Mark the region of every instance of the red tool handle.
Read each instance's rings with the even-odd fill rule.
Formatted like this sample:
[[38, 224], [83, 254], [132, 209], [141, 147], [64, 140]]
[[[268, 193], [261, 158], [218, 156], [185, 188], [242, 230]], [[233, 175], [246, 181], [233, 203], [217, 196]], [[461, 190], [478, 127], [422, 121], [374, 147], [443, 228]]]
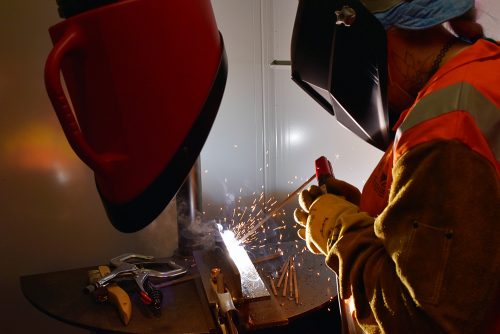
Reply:
[[100, 174], [105, 174], [109, 171], [112, 162], [124, 158], [110, 154], [101, 154], [95, 151], [93, 147], [89, 144], [82, 133], [75, 115], [67, 98], [61, 82], [60, 73], [61, 67], [64, 57], [76, 50], [82, 50], [84, 43], [84, 37], [78, 29], [72, 28], [67, 31], [50, 52], [46, 61], [44, 76], [46, 89], [60, 123], [68, 141], [75, 152], [80, 158], [85, 163], [93, 170]]
[[328, 177], [334, 177], [332, 166], [330, 162], [326, 157], [322, 156], [315, 160], [316, 177], [319, 185], [320, 186], [321, 186], [325, 184]]

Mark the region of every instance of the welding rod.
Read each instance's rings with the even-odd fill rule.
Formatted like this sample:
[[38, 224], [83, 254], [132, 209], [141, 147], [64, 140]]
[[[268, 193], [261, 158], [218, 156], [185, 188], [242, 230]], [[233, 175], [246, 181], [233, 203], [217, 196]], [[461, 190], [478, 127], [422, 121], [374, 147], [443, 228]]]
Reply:
[[279, 210], [291, 199], [298, 193], [303, 189], [315, 178], [316, 178], [316, 174], [314, 174], [306, 181], [296, 189], [292, 192], [281, 202], [268, 213], [267, 214], [263, 219], [247, 232], [244, 236], [239, 239], [240, 244], [244, 243], [245, 240], [249, 237], [261, 226], [268, 220]]
[[269, 255], [261, 257], [258, 258], [252, 261], [252, 262], [254, 265], [263, 262], [275, 259], [282, 256], [283, 254], [281, 251], [270, 255]]
[[285, 266], [284, 267], [277, 285], [277, 288], [280, 288], [284, 277], [286, 273], [288, 266], [288, 264], [290, 260], [290, 258], [289, 257], [285, 263]]
[[297, 280], [295, 264], [295, 260], [294, 259], [293, 268], [294, 285], [295, 293], [295, 300], [296, 304], [299, 304], [299, 295], [298, 284]]
[[273, 277], [270, 277], [270, 281], [272, 290], [274, 295], [277, 296], [278, 293], [277, 292]]
[[286, 269], [286, 274], [285, 281], [284, 283], [282, 296], [285, 297], [287, 296], [287, 292], [288, 280], [290, 275], [289, 274], [289, 265]]
[[281, 274], [284, 270], [289, 260], [289, 257], [283, 264], [279, 271], [279, 274]]

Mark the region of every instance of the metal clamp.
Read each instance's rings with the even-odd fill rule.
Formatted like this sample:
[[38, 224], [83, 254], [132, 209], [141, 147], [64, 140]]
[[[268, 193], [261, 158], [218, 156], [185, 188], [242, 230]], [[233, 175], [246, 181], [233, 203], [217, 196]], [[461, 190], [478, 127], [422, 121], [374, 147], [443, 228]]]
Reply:
[[[131, 253], [126, 253], [114, 258], [110, 262], [115, 268], [107, 275], [98, 280], [94, 285], [98, 288], [103, 287], [110, 283], [115, 278], [127, 276], [132, 276], [142, 292], [146, 293], [144, 286], [145, 281], [148, 277], [167, 278], [173, 278], [185, 274], [188, 270], [171, 260], [164, 262], [174, 269], [166, 271], [159, 271], [142, 267], [149, 264], [156, 263], [153, 256], [142, 255]], [[133, 262], [135, 263], [126, 262], [129, 260], [143, 260], [143, 262]]]

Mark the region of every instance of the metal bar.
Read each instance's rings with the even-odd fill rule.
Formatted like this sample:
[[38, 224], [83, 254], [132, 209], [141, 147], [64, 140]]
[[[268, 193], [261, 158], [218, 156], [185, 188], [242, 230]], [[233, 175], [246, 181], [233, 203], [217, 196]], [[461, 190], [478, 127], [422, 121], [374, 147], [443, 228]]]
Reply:
[[233, 232], [229, 230], [221, 232], [222, 239], [228, 253], [238, 270], [240, 275], [241, 287], [243, 298], [247, 300], [251, 299], [266, 298], [271, 297], [265, 285], [243, 246], [241, 246], [235, 238]]
[[299, 303], [299, 292], [297, 279], [296, 272], [295, 264], [295, 260], [294, 259], [293, 268], [294, 285], [295, 293], [295, 301], [298, 306]]
[[289, 260], [290, 262], [290, 258], [288, 258], [283, 267], [283, 271], [282, 272], [279, 280], [277, 286], [277, 288], [280, 288], [284, 277], [286, 273], [288, 266]]

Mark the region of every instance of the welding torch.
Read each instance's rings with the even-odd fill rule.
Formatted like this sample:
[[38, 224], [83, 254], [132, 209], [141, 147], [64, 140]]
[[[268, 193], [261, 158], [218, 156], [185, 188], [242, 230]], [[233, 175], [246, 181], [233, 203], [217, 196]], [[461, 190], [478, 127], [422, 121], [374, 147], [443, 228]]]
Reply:
[[[332, 166], [330, 162], [326, 157], [322, 156], [315, 161], [316, 175], [318, 181], [318, 185], [324, 194], [328, 193], [327, 192], [326, 185], [328, 178], [335, 178], [333, 171]], [[340, 295], [337, 295], [338, 302], [340, 315], [342, 324], [342, 333], [358, 332], [357, 330], [351, 327], [357, 327], [350, 317], [349, 306], [348, 300], [344, 300], [340, 298]], [[337, 275], [336, 282], [338, 294], [340, 291], [340, 283]], [[348, 330], [345, 328], [351, 328]]]
[[292, 192], [282, 201], [277, 205], [269, 212], [254, 226], [244, 235], [239, 239], [240, 244], [243, 244], [247, 238], [251, 236], [255, 231], [271, 218], [288, 202], [297, 194], [301, 191], [312, 181], [316, 178], [320, 187], [325, 194], [326, 192], [326, 180], [330, 177], [334, 177], [333, 172], [332, 166], [329, 160], [326, 157], [322, 156], [315, 160], [315, 168], [316, 172], [311, 177]]
[[282, 201], [277, 205], [269, 212], [256, 224], [244, 235], [239, 239], [239, 244], [243, 244], [247, 238], [251, 236], [255, 231], [271, 218], [288, 202], [297, 194], [307, 186], [316, 176], [314, 173], [311, 177], [292, 192]]

